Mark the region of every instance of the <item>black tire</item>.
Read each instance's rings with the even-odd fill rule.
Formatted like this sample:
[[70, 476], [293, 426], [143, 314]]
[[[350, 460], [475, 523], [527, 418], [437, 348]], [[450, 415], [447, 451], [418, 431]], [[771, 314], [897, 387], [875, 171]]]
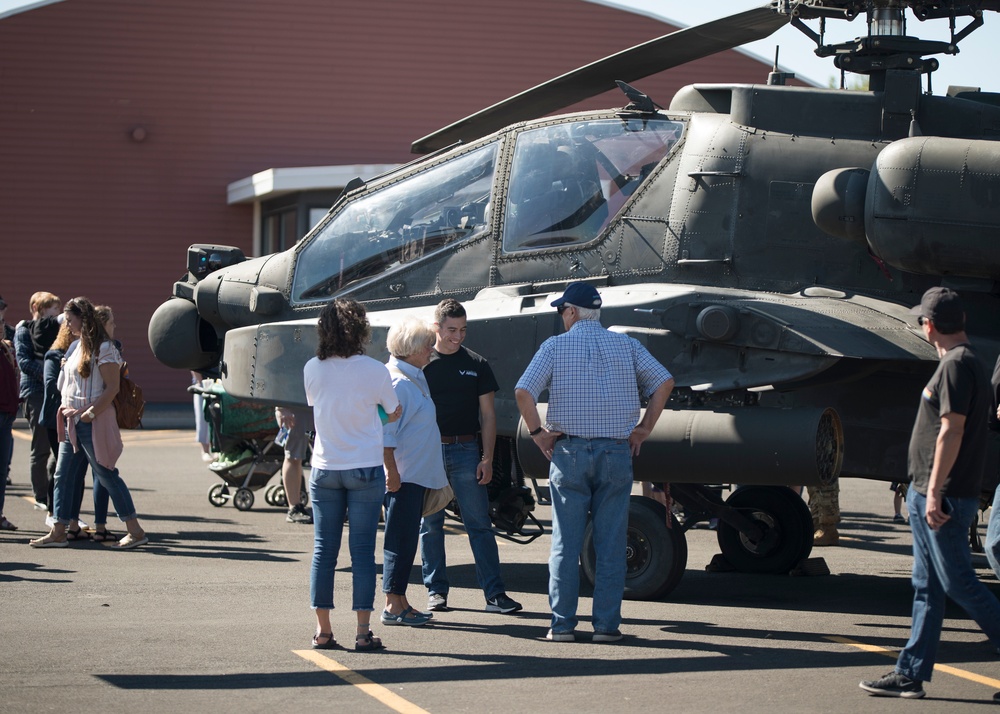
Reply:
[[776, 493], [780, 494], [790, 502], [798, 513], [804, 534], [796, 563], [810, 556], [813, 545], [814, 529], [812, 517], [807, 502], [798, 494], [791, 489], [786, 487], [776, 487]]
[[802, 503], [797, 504], [787, 495], [796, 496], [785, 487], [752, 486], [736, 490], [726, 501], [727, 505], [738, 510], [746, 517], [754, 521], [763, 531], [763, 538], [755, 543], [747, 536], [724, 521], [720, 522], [718, 530], [718, 542], [723, 555], [736, 570], [744, 572], [763, 573], [788, 573], [802, 558], [802, 553], [810, 550], [812, 537], [811, 518], [806, 522], [802, 517]]
[[267, 487], [265, 491], [264, 497], [265, 503], [271, 506], [276, 506], [278, 505], [274, 498], [274, 493], [278, 486], [276, 485], [272, 485]]
[[283, 485], [276, 485], [272, 494], [272, 498], [274, 502], [273, 505], [278, 507], [287, 508], [288, 504], [285, 491]]
[[[672, 591], [683, 577], [688, 555], [686, 540], [681, 528], [671, 514], [672, 528], [666, 526], [666, 510], [660, 503], [641, 496], [631, 496], [627, 532], [627, 566], [624, 598], [635, 600], [650, 600], [662, 598]], [[594, 548], [592, 522], [588, 522], [585, 532], [581, 557], [584, 576], [590, 584], [594, 584], [596, 568], [596, 554]]]
[[252, 508], [254, 501], [254, 495], [252, 491], [246, 488], [239, 488], [233, 496], [233, 503], [236, 508], [241, 511], [247, 511]]
[[226, 485], [217, 483], [217, 484], [212, 485], [208, 491], [208, 499], [211, 504], [216, 507], [223, 507], [229, 499], [229, 492]]

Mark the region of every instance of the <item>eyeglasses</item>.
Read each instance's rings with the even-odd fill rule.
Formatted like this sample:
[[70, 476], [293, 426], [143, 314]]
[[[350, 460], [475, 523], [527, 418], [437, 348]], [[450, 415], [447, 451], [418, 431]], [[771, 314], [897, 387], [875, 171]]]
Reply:
[[558, 314], [561, 315], [568, 309], [573, 306], [565, 304], [563, 304], [559, 306], [558, 305], [557, 310]]
[[917, 320], [919, 326], [923, 326], [925, 322], [928, 318], [926, 318], [922, 315], [919, 315]]

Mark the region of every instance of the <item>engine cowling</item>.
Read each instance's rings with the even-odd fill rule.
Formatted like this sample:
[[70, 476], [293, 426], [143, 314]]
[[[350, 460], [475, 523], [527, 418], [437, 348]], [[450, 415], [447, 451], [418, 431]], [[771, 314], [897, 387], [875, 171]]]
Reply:
[[880, 152], [865, 180], [865, 170], [854, 167], [830, 171], [818, 180], [811, 200], [815, 224], [830, 235], [857, 240], [860, 206], [858, 191], [862, 181], [867, 181], [863, 205], [864, 235], [872, 251], [880, 258], [900, 270], [921, 274], [1000, 279], [1000, 142], [936, 137], [913, 137], [896, 141]]

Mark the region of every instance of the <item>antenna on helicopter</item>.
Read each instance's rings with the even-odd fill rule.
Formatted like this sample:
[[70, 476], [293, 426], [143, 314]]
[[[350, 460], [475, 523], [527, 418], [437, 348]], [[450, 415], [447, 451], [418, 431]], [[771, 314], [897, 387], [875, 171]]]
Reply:
[[774, 64], [771, 72], [769, 73], [767, 83], [769, 85], [785, 85], [787, 80], [795, 77], [795, 73], [791, 72], [780, 72], [778, 64], [780, 46], [776, 46]]

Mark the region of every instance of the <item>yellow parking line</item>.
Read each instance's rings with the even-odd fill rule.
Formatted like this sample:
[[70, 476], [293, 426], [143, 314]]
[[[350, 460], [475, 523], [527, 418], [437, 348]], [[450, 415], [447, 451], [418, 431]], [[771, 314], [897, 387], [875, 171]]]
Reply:
[[335, 675], [347, 683], [358, 688], [366, 694], [374, 698], [389, 708], [401, 714], [428, 714], [430, 713], [391, 691], [331, 659], [313, 650], [295, 650], [293, 653]]
[[[984, 676], [947, 665], [935, 664], [934, 670], [995, 688], [1000, 688], [1000, 680]], [[898, 652], [882, 647], [861, 643], [844, 637], [834, 636], [826, 636], [825, 639], [857, 648], [864, 651], [885, 655], [894, 659], [898, 658]]]

